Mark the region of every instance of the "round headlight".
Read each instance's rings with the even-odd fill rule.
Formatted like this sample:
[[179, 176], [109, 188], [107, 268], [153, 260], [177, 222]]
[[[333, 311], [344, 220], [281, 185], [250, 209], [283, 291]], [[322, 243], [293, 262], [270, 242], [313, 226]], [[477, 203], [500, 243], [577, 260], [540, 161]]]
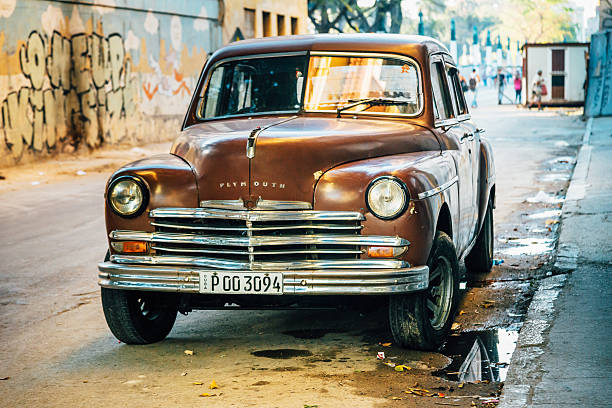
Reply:
[[397, 178], [385, 176], [375, 179], [370, 185], [366, 193], [366, 202], [371, 212], [378, 217], [382, 219], [392, 219], [397, 217], [405, 211], [409, 200], [405, 185]]
[[108, 200], [113, 211], [122, 216], [128, 217], [138, 215], [146, 204], [147, 196], [146, 188], [141, 180], [133, 177], [120, 177], [112, 182], [109, 188], [108, 195]]

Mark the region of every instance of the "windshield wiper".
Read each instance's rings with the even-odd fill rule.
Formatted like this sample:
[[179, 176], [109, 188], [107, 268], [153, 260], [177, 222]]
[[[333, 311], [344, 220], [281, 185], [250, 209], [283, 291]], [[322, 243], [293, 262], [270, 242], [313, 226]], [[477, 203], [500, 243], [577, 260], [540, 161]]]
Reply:
[[411, 103], [411, 102], [404, 100], [391, 99], [379, 98], [362, 98], [364, 99], [352, 100], [348, 100], [349, 104], [341, 106], [337, 108], [337, 117], [340, 118], [340, 114], [345, 110], [349, 109], [362, 104], [367, 104], [371, 106], [382, 105], [405, 105]]

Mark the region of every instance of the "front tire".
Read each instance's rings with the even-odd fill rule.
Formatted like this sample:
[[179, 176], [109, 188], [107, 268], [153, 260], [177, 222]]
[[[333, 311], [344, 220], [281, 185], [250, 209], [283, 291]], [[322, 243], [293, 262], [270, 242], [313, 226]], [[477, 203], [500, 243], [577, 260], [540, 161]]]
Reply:
[[105, 288], [101, 288], [101, 296], [104, 313], [108, 326], [115, 337], [126, 344], [149, 344], [163, 340], [171, 330], [177, 317], [177, 309], [175, 298], [170, 294], [151, 292], [142, 292]]
[[391, 329], [395, 342], [403, 347], [424, 350], [434, 350], [440, 347], [448, 334], [455, 315], [459, 290], [459, 267], [455, 249], [450, 237], [443, 232], [437, 232], [432, 246], [427, 264], [430, 270], [429, 283], [429, 288], [423, 292], [391, 296], [389, 304], [389, 316]]
[[493, 216], [492, 201], [489, 200], [482, 226], [474, 246], [465, 259], [466, 268], [469, 274], [488, 274], [491, 270], [493, 261], [494, 243], [494, 229]]

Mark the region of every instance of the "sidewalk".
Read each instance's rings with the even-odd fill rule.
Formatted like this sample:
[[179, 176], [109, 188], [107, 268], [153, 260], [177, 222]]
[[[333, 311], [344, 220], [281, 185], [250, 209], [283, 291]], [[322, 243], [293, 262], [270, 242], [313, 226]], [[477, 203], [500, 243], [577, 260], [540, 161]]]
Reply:
[[590, 132], [588, 126], [563, 209], [561, 231], [556, 269], [559, 274], [543, 280], [530, 306], [526, 322], [521, 331], [499, 407], [547, 407], [582, 406], [595, 407], [612, 406], [609, 390], [611, 385], [612, 357], [610, 350], [612, 341], [612, 118], [594, 118]]

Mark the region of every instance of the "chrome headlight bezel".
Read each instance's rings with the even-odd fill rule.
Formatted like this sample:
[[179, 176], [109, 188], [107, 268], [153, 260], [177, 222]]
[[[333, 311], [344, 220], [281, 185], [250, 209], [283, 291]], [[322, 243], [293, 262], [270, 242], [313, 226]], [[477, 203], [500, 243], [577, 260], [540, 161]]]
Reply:
[[[371, 181], [367, 188], [365, 193], [365, 197], [366, 205], [370, 213], [374, 215], [378, 218], [385, 220], [392, 220], [397, 218], [401, 216], [406, 210], [409, 204], [410, 199], [410, 195], [406, 185], [403, 181], [396, 177], [392, 176], [380, 176]], [[377, 185], [382, 182], [391, 182], [396, 184], [400, 189], [403, 193], [404, 199], [402, 206], [394, 213], [390, 215], [386, 215], [380, 214], [374, 211], [370, 203], [370, 193], [373, 187]]]
[[[147, 206], [149, 201], [149, 190], [143, 180], [136, 176], [120, 176], [111, 181], [107, 190], [107, 204], [114, 213], [125, 218], [133, 218], [141, 215]], [[140, 190], [142, 199], [138, 208], [133, 211], [128, 213], [124, 213], [119, 210], [112, 199], [113, 191], [119, 183], [124, 181], [129, 181], [135, 184]]]

